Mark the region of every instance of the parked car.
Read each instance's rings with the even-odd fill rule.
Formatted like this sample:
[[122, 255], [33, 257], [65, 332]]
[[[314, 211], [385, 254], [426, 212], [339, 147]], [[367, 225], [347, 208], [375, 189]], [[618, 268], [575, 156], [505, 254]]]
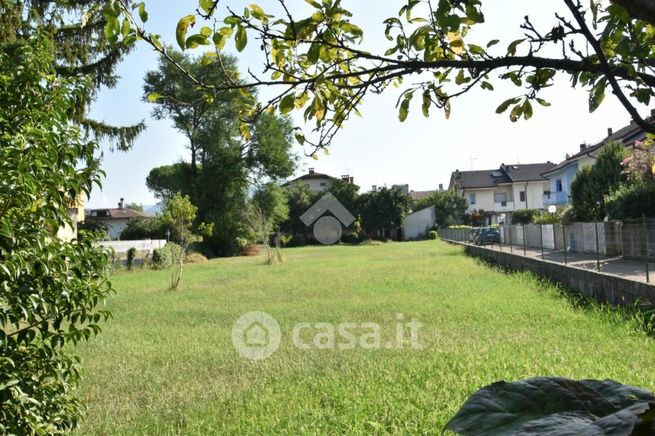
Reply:
[[497, 228], [483, 227], [477, 233], [475, 238], [473, 242], [477, 245], [499, 244], [501, 239], [500, 232]]

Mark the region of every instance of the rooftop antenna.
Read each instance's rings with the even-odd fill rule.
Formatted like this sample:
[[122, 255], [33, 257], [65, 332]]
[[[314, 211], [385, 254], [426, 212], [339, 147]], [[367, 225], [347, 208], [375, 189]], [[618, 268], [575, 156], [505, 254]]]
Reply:
[[473, 171], [474, 169], [474, 161], [477, 160], [477, 156], [476, 158], [473, 151], [471, 151], [470, 154], [470, 170]]

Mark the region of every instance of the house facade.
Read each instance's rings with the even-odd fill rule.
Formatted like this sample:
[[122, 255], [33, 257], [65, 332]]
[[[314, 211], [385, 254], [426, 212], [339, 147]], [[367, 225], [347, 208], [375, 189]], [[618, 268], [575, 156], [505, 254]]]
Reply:
[[449, 188], [461, 194], [468, 201], [467, 214], [484, 213], [484, 225], [496, 224], [502, 221], [502, 215], [508, 221], [512, 213], [517, 210], [528, 209], [544, 209], [544, 193], [549, 189], [549, 181], [541, 174], [556, 166], [550, 162], [545, 163], [508, 165], [502, 164], [498, 169], [475, 171], [456, 171], [452, 173]]
[[73, 225], [66, 223], [59, 228], [57, 232], [57, 237], [62, 240], [67, 241], [71, 241], [77, 238], [78, 234], [77, 224], [83, 222], [85, 218], [85, 198], [83, 194], [79, 194], [74, 201], [72, 201], [68, 210], [68, 215]]
[[[309, 168], [309, 172], [306, 174], [296, 178], [284, 184], [284, 186], [297, 182], [301, 182], [308, 186], [312, 193], [318, 193], [326, 190], [330, 184], [339, 179], [325, 174], [316, 172], [314, 168]], [[354, 178], [349, 175], [341, 175], [341, 180], [354, 185]]]
[[130, 209], [125, 207], [124, 199], [122, 197], [117, 208], [94, 209], [88, 210], [86, 212], [85, 220], [93, 221], [105, 224], [107, 226], [109, 239], [114, 240], [118, 240], [122, 231], [126, 228], [129, 221], [135, 218], [147, 218], [148, 216], [138, 211]]
[[[627, 147], [633, 147], [636, 141], [643, 141], [646, 137], [646, 133], [633, 122], [631, 124], [615, 132], [611, 129], [608, 129], [607, 137], [595, 145], [591, 145], [581, 144], [578, 152], [566, 158], [563, 162], [542, 174], [549, 180], [549, 189], [544, 194], [544, 205], [547, 207], [552, 205], [559, 206], [565, 206], [569, 204], [570, 191], [571, 185], [578, 172], [587, 166], [594, 165], [598, 157], [608, 143], [618, 141]], [[653, 120], [655, 114], [651, 114], [650, 120]]]

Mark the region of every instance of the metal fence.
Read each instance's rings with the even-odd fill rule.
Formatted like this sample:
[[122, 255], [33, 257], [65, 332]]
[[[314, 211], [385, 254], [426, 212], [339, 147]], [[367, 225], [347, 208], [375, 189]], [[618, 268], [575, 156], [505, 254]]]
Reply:
[[[590, 269], [611, 274], [619, 275], [639, 281], [651, 282], [655, 259], [655, 219], [644, 219], [635, 220], [592, 222], [581, 222], [569, 224], [545, 224], [503, 225], [499, 226], [500, 240], [485, 241], [489, 248]], [[445, 228], [438, 231], [441, 239], [474, 244], [479, 242], [471, 228]]]

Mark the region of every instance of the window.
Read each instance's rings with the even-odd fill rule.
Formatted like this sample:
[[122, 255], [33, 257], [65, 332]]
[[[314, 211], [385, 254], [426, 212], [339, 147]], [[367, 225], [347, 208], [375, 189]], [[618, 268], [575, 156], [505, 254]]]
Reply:
[[561, 179], [557, 179], [559, 180], [556, 180], [556, 192], [562, 192], [563, 190], [562, 180]]
[[507, 194], [505, 193], [495, 193], [494, 195], [494, 199], [495, 203], [500, 203], [504, 206], [506, 205], [507, 201]]
[[470, 195], [469, 193], [469, 204], [472, 205], [476, 204], [476, 195], [475, 193], [471, 193]]
[[525, 191], [520, 191], [519, 195], [520, 199], [521, 202], [525, 202], [526, 198], [526, 194]]
[[320, 185], [321, 187], [325, 187], [326, 186], [326, 182], [321, 182]]

